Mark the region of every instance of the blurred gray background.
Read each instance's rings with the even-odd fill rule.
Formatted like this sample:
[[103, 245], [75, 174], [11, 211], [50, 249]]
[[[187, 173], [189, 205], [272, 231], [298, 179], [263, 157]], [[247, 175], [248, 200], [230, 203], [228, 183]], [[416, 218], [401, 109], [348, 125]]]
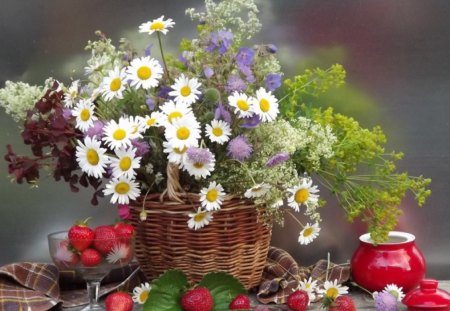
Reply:
[[[424, 175], [433, 179], [431, 187], [433, 194], [423, 209], [418, 208], [411, 198], [406, 198], [402, 204], [405, 213], [396, 229], [413, 233], [427, 260], [428, 271], [427, 276], [442, 279], [450, 279], [450, 235], [448, 199], [450, 180], [448, 160], [450, 156], [450, 104], [450, 37], [450, 2], [433, 0], [359, 0], [349, 1], [278, 0], [260, 2], [263, 31], [252, 43], [273, 43], [278, 46], [283, 69], [289, 76], [308, 66], [328, 66], [337, 62], [343, 63], [348, 73], [348, 86], [323, 98], [323, 104], [333, 104], [337, 110], [355, 117], [365, 126], [371, 127], [380, 123], [389, 138], [388, 148], [404, 151], [406, 155], [399, 168], [413, 175]], [[202, 7], [202, 1], [173, 0], [169, 1], [138, 0], [130, 1], [93, 0], [88, 1], [35, 0], [31, 1], [0, 0], [0, 88], [8, 80], [21, 80], [34, 84], [41, 84], [49, 75], [67, 83], [70, 77], [81, 77], [84, 63], [89, 56], [83, 49], [88, 39], [95, 39], [94, 31], [100, 29], [117, 43], [120, 37], [127, 36], [137, 48], [143, 49], [155, 38], [137, 34], [138, 26], [143, 22], [164, 15], [174, 19], [177, 24], [165, 38], [165, 45], [174, 52], [181, 37], [194, 37], [196, 27], [184, 14], [185, 7]], [[97, 207], [89, 206], [90, 193], [71, 193], [67, 184], [48, 180], [41, 182], [39, 189], [30, 189], [28, 185], [16, 185], [8, 180], [5, 161], [0, 166], [0, 264], [21, 260], [37, 260], [48, 261], [46, 236], [49, 232], [68, 228], [74, 220], [93, 216], [95, 225], [111, 221], [116, 217], [115, 209], [105, 200]], [[337, 204], [331, 200], [323, 210], [324, 220], [320, 237], [307, 247], [297, 244], [298, 228], [296, 224], [288, 220], [284, 228], [275, 228], [272, 244], [282, 247], [294, 255], [300, 264], [308, 265], [330, 254], [332, 261], [341, 262], [349, 260], [358, 243], [358, 236], [366, 231], [360, 223], [348, 224]], [[0, 146], [3, 155], [6, 151], [6, 144], [11, 142], [17, 152], [28, 152], [21, 139], [19, 126], [1, 109], [0, 114]]]

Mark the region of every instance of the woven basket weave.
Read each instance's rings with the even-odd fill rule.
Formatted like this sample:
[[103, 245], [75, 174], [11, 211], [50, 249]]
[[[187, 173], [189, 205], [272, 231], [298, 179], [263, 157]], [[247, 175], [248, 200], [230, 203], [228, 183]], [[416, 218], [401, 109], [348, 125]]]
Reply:
[[[199, 230], [190, 230], [187, 225], [188, 213], [192, 213], [198, 205], [198, 194], [178, 194], [176, 200], [162, 198], [161, 194], [147, 195], [144, 202], [142, 196], [132, 208], [132, 221], [136, 229], [136, 256], [146, 277], [150, 280], [156, 278], [163, 272], [169, 269], [179, 269], [185, 272], [191, 282], [198, 282], [207, 272], [216, 271], [225, 271], [237, 277], [244, 285], [248, 289], [259, 285], [265, 264], [271, 237], [271, 226], [261, 220], [256, 207], [252, 202], [234, 198], [225, 199], [220, 210], [214, 213], [212, 223]], [[139, 221], [139, 214], [143, 206], [148, 214], [147, 220], [143, 222]]]

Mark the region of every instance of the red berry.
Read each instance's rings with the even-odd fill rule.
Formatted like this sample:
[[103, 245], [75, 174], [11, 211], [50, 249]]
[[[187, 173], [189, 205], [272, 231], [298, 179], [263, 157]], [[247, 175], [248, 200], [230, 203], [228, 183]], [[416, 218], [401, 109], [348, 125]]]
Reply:
[[243, 294], [239, 294], [233, 299], [229, 305], [229, 309], [232, 310], [250, 310], [251, 308], [250, 301], [249, 297]]
[[356, 311], [356, 308], [352, 299], [350, 296], [338, 296], [331, 304], [328, 310], [331, 311]]
[[102, 259], [101, 255], [98, 251], [94, 249], [88, 248], [81, 253], [81, 262], [84, 266], [88, 267], [92, 267], [96, 266], [100, 263]]
[[297, 290], [290, 294], [287, 300], [287, 304], [290, 309], [294, 311], [303, 311], [307, 309], [309, 302], [309, 297], [307, 292], [302, 290]]
[[74, 225], [69, 229], [68, 236], [70, 242], [73, 248], [81, 252], [86, 249], [90, 246], [94, 238], [94, 231], [87, 226], [87, 219]]
[[95, 232], [95, 238], [93, 243], [95, 248], [101, 253], [104, 254], [108, 254], [112, 249], [118, 242], [117, 235], [114, 229], [110, 226], [100, 226], [95, 229], [94, 234]]
[[194, 289], [190, 290], [183, 295], [181, 299], [181, 306], [184, 311], [212, 311], [214, 303], [212, 296], [210, 292], [207, 288], [199, 287]]
[[132, 311], [133, 309], [133, 301], [131, 295], [125, 292], [116, 292], [109, 294], [105, 300], [105, 307], [107, 311]]
[[121, 242], [128, 243], [132, 238], [134, 234], [134, 229], [133, 225], [125, 223], [118, 223], [113, 226], [118, 238]]

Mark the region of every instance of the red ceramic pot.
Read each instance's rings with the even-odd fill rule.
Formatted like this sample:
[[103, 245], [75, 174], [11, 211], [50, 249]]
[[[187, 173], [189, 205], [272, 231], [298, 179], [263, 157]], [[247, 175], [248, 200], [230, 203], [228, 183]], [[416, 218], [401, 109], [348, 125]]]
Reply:
[[423, 278], [425, 274], [425, 261], [421, 251], [416, 247], [414, 235], [405, 232], [391, 231], [387, 242], [374, 245], [369, 234], [360, 235], [360, 244], [353, 256], [351, 261], [352, 277], [355, 282], [364, 288], [370, 291], [379, 291], [389, 284], [395, 284], [400, 287], [406, 292], [416, 287]]
[[402, 303], [408, 307], [408, 311], [450, 311], [450, 294], [443, 290], [438, 288], [438, 281], [433, 279], [425, 279], [420, 282], [420, 287], [415, 289], [411, 291], [403, 298]]

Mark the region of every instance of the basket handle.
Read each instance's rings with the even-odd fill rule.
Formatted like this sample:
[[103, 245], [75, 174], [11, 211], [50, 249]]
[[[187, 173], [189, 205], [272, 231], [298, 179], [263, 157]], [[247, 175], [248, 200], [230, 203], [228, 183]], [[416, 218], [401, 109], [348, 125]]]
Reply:
[[160, 199], [163, 201], [163, 197], [166, 195], [168, 196], [169, 200], [174, 201], [181, 203], [185, 202], [180, 198], [180, 194], [184, 193], [184, 191], [179, 181], [179, 170], [178, 165], [169, 162], [166, 168], [167, 176], [167, 186], [166, 188], [162, 194]]

